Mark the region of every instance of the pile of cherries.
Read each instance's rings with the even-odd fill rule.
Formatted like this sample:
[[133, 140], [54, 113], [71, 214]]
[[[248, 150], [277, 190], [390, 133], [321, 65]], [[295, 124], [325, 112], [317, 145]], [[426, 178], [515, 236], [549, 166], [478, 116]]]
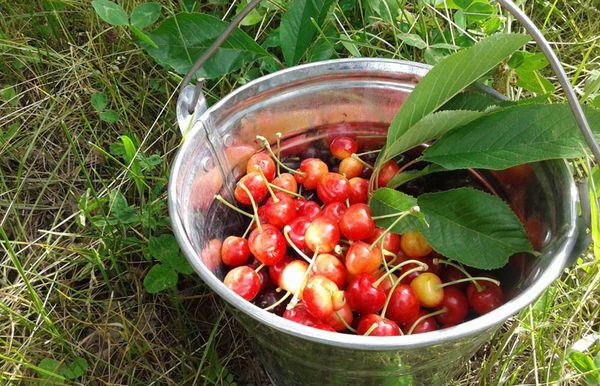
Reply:
[[[505, 299], [499, 281], [488, 277], [474, 277], [462, 266], [436, 253], [419, 232], [408, 232], [400, 235], [377, 226], [368, 206], [368, 176], [373, 167], [360, 156], [376, 151], [360, 153], [355, 139], [340, 135], [331, 141], [329, 151], [339, 161], [336, 173], [323, 160], [316, 158], [304, 158], [297, 169], [289, 167], [276, 156], [265, 137], [257, 137], [264, 143], [266, 151], [254, 154], [247, 163], [247, 172], [237, 183], [234, 196], [240, 207], [233, 205], [217, 194], [216, 199], [252, 220], [243, 236], [228, 236], [221, 246], [221, 260], [229, 270], [224, 279], [225, 285], [239, 295], [265, 309], [301, 324], [325, 330], [376, 336], [384, 336], [423, 333], [462, 323], [470, 314], [484, 314], [502, 305]], [[377, 183], [383, 187], [401, 169], [396, 161], [389, 161], [379, 171]], [[419, 209], [415, 207], [396, 216], [413, 215]]]

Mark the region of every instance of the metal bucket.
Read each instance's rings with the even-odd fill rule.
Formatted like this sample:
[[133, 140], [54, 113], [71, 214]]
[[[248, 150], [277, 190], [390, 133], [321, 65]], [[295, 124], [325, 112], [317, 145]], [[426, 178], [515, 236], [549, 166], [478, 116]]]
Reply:
[[[448, 379], [486, 342], [505, 320], [533, 302], [561, 273], [571, 259], [578, 256], [585, 244], [580, 238], [586, 233], [578, 215], [578, 190], [565, 161], [543, 162], [485, 176], [496, 184], [524, 220], [537, 219], [539, 242], [543, 244], [541, 256], [516, 256], [499, 275], [513, 280], [503, 282], [510, 298], [504, 305], [489, 313], [453, 327], [423, 334], [391, 337], [370, 337], [328, 332], [300, 325], [263, 310], [230, 291], [222, 282], [223, 272], [220, 266], [220, 240], [243, 229], [241, 221], [234, 212], [213, 201], [214, 194], [219, 193], [230, 198], [236, 179], [244, 172], [246, 159], [260, 148], [254, 137], [259, 133], [273, 142], [277, 131], [284, 133], [283, 154], [304, 154], [318, 152], [326, 137], [350, 131], [355, 135], [373, 134], [373, 127], [380, 127], [383, 132], [404, 100], [429, 67], [411, 62], [380, 59], [345, 59], [299, 66], [260, 78], [238, 89], [193, 119], [186, 109], [195, 87], [189, 86], [183, 91], [178, 104], [178, 115], [184, 134], [184, 140], [172, 168], [169, 187], [169, 208], [175, 234], [185, 254], [195, 270], [210, 287], [231, 306], [233, 313], [245, 327], [267, 372], [275, 384], [346, 384], [352, 382], [360, 384], [436, 384]], [[197, 109], [205, 108], [202, 99]]]

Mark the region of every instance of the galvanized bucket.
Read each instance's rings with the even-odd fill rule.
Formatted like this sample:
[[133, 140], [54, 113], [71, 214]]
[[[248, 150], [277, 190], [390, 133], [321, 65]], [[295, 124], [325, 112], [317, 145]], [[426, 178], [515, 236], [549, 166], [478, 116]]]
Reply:
[[[298, 324], [261, 309], [230, 291], [221, 281], [224, 273], [220, 264], [220, 244], [225, 237], [240, 231], [243, 223], [233, 212], [214, 202], [213, 197], [218, 193], [230, 198], [236, 180], [245, 170], [245, 161], [260, 148], [255, 138], [258, 133], [273, 142], [278, 131], [284, 134], [282, 151], [287, 154], [304, 154], [318, 152], [324, 138], [351, 131], [355, 135], [383, 134], [402, 103], [429, 67], [420, 63], [381, 59], [345, 59], [315, 63], [286, 69], [255, 80], [236, 90], [208, 109], [199, 89], [189, 85], [183, 88], [177, 104], [177, 115], [184, 139], [173, 165], [168, 188], [169, 211], [175, 235], [188, 260], [206, 284], [231, 306], [231, 311], [245, 327], [267, 372], [275, 384], [440, 384], [450, 379], [507, 319], [534, 301], [586, 247], [585, 232], [586, 199], [582, 199], [583, 218], [579, 216], [579, 192], [565, 161], [544, 162], [528, 165], [525, 173], [506, 172], [490, 173], [485, 177], [501, 186], [508, 201], [526, 203], [527, 210], [520, 214], [525, 219], [535, 218], [540, 224], [541, 257], [513, 258], [500, 275], [512, 279], [508, 284], [508, 301], [494, 311], [453, 327], [423, 334], [391, 337], [371, 337], [327, 332]], [[503, 5], [520, 17], [525, 17], [520, 11], [503, 0]], [[497, 96], [492, 89], [483, 90]], [[550, 56], [554, 66], [557, 57]], [[586, 123], [582, 114], [577, 119]]]

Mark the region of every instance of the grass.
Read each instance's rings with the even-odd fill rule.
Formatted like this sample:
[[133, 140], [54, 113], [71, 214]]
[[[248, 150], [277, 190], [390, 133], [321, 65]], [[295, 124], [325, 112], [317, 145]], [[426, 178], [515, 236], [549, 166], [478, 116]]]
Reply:
[[[145, 256], [147, 242], [153, 235], [167, 232], [164, 183], [180, 139], [175, 117], [176, 88], [182, 77], [158, 66], [134, 44], [126, 29], [111, 27], [99, 20], [87, 1], [0, 2], [0, 88], [5, 87], [0, 96], [0, 212], [2, 247], [0, 254], [0, 380], [8, 384], [32, 384], [64, 380], [53, 376], [58, 365], [63, 369], [83, 357], [88, 367], [76, 375], [60, 370], [68, 383], [126, 385], [214, 383], [266, 384], [266, 378], [246, 342], [243, 330], [223, 309], [221, 302], [194, 276], [181, 276], [177, 288], [153, 295], [144, 290], [143, 279], [152, 264]], [[501, 332], [471, 360], [457, 384], [583, 384], [585, 376], [565, 361], [572, 347], [586, 338], [596, 337], [585, 351], [593, 357], [600, 349], [598, 337], [600, 286], [599, 262], [589, 252], [551, 287], [537, 303], [504, 325]], [[580, 96], [587, 98], [585, 85], [600, 69], [600, 11], [593, 0], [556, 0], [552, 2], [520, 1], [554, 44]], [[349, 56], [357, 49], [362, 56], [398, 57], [425, 60], [424, 52], [397, 39], [397, 28], [384, 19], [374, 22], [364, 41], [365, 29], [354, 26], [366, 16], [356, 9], [344, 14], [338, 11], [332, 27], [340, 37], [336, 47], [341, 56]], [[144, 156], [160, 155], [160, 162], [155, 166], [140, 165], [140, 173], [134, 173], [119, 139], [126, 134]], [[242, 72], [210, 82], [209, 94], [213, 102], [249, 79], [248, 73]], [[425, 6], [412, 8], [419, 22], [433, 29], [444, 26], [456, 32], [444, 12]], [[119, 121], [106, 123], [90, 103], [92, 93], [104, 93], [109, 104], [105, 107], [119, 114]], [[262, 40], [279, 12], [275, 12], [259, 25], [245, 29]], [[222, 17], [230, 7], [227, 2], [211, 2], [201, 10]], [[121, 192], [130, 205], [117, 211], [105, 201]], [[163, 1], [163, 15], [182, 10], [178, 3]], [[522, 90], [510, 86], [507, 91], [519, 98]], [[124, 1], [128, 10], [140, 1]], [[112, 221], [109, 227], [99, 220]]]

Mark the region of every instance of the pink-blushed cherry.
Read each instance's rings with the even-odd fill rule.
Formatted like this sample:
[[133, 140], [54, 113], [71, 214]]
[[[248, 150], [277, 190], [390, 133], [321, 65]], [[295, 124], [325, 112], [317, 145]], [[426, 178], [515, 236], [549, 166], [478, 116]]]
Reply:
[[370, 208], [365, 204], [354, 204], [349, 207], [342, 216], [339, 222], [340, 231], [343, 236], [352, 241], [366, 239], [372, 236], [376, 228], [375, 223], [372, 218]]
[[[405, 284], [409, 284], [417, 277], [424, 272], [428, 272], [433, 273], [437, 275], [440, 273], [442, 268], [440, 264], [433, 259], [429, 257], [421, 257], [423, 258], [416, 259], [427, 265], [427, 269], [424, 271], [419, 271], [413, 272], [405, 276], [401, 281]], [[402, 274], [413, 268], [417, 267], [417, 264], [410, 263], [402, 267]]]
[[307, 158], [302, 161], [300, 165], [300, 173], [297, 173], [294, 175], [298, 183], [302, 183], [306, 189], [315, 189], [319, 181], [323, 176], [327, 174], [329, 170], [327, 164], [321, 160], [317, 158]]
[[359, 177], [354, 177], [349, 180], [350, 189], [350, 193], [348, 198], [351, 205], [352, 204], [363, 203], [367, 203], [368, 199], [368, 193], [369, 183], [367, 179]]
[[386, 271], [382, 271], [374, 274], [374, 278], [377, 279], [381, 278], [384, 274], [387, 277], [378, 283], [380, 284], [376, 287], [387, 294], [393, 286], [397, 279], [396, 275], [393, 273], [387, 273]]
[[357, 335], [382, 336], [395, 336], [400, 335], [400, 329], [394, 321], [384, 318], [379, 315], [375, 314], [367, 314], [362, 316], [358, 324], [357, 329]]
[[324, 252], [316, 257], [311, 270], [310, 275], [315, 276], [319, 275], [327, 278], [335, 283], [341, 289], [345, 284], [347, 274], [345, 266], [336, 256]]
[[335, 247], [338, 243], [340, 238], [339, 228], [337, 222], [326, 216], [320, 216], [313, 220], [305, 232], [305, 241], [309, 249], [314, 252], [318, 250], [319, 252], [326, 253], [333, 251]]
[[278, 262], [285, 255], [287, 243], [283, 235], [275, 226], [268, 224], [263, 224], [262, 226], [253, 230], [248, 238], [250, 251], [260, 262], [266, 265], [272, 265]]
[[347, 207], [344, 203], [340, 202], [334, 202], [329, 204], [328, 204], [323, 208], [322, 212], [321, 212], [323, 216], [327, 216], [333, 219], [337, 222], [339, 222], [342, 216], [346, 211]]
[[246, 169], [247, 173], [256, 172], [256, 166], [260, 169], [269, 182], [275, 177], [276, 170], [276, 166], [273, 160], [268, 154], [264, 153], [256, 153], [250, 157], [247, 163]]
[[299, 199], [296, 200], [297, 212], [297, 217], [306, 217], [311, 221], [320, 216], [322, 211], [320, 206], [314, 201], [306, 201], [304, 202]]
[[267, 185], [261, 175], [257, 172], [251, 172], [242, 177], [238, 182], [234, 191], [234, 196], [237, 201], [245, 205], [251, 205], [251, 200], [247, 193], [240, 185], [244, 185], [250, 192], [254, 200], [257, 204], [264, 200], [268, 193]]
[[419, 311], [420, 307], [419, 300], [411, 287], [405, 284], [399, 284], [394, 290], [391, 295], [386, 313], [386, 316], [400, 325], [404, 325], [415, 318]]
[[344, 293], [339, 289], [335, 283], [323, 276], [318, 275], [309, 279], [302, 292], [302, 299], [308, 310], [311, 314], [321, 321], [327, 320], [328, 318], [333, 312], [342, 308], [345, 302]]
[[436, 316], [437, 321], [446, 327], [458, 324], [464, 321], [468, 313], [468, 300], [464, 293], [459, 289], [451, 287], [446, 287], [442, 290], [444, 291], [443, 300], [439, 306], [440, 310], [444, 308], [445, 312], [441, 313]]
[[333, 202], [344, 202], [348, 199], [350, 192], [350, 186], [348, 181], [345, 177], [338, 173], [329, 172], [320, 178], [317, 185], [317, 193], [319, 198], [325, 205]]
[[429, 314], [426, 310], [420, 309], [416, 316], [404, 325], [405, 333], [417, 334], [424, 333], [437, 330], [438, 326], [434, 316], [431, 316], [424, 318], [415, 325], [416, 322], [421, 318]]
[[303, 325], [309, 326], [313, 326], [319, 322], [314, 316], [309, 313], [306, 307], [303, 303], [298, 303], [294, 308], [288, 309], [283, 313], [283, 318], [290, 320]]
[[362, 241], [356, 241], [351, 245], [346, 253], [345, 265], [348, 272], [352, 275], [357, 275], [364, 273], [372, 274], [376, 272], [382, 262], [382, 256], [379, 248], [370, 248], [370, 245]]
[[246, 264], [247, 266], [256, 271], [260, 279], [261, 286], [259, 292], [261, 292], [265, 290], [269, 287], [270, 287], [272, 283], [271, 282], [268, 274], [267, 269], [260, 268], [260, 267], [262, 263], [255, 258], [254, 257], [251, 261]]
[[416, 231], [402, 233], [401, 240], [401, 249], [408, 257], [413, 258], [421, 258], [426, 256], [432, 252], [432, 248], [424, 237], [420, 232]]
[[353, 154], [358, 150], [358, 145], [356, 141], [352, 138], [345, 136], [338, 136], [333, 139], [329, 146], [331, 154], [335, 157], [341, 160], [349, 157]]
[[283, 192], [274, 193], [276, 198], [270, 197], [265, 204], [265, 216], [268, 223], [280, 229], [287, 225], [297, 217], [296, 201], [287, 194]]
[[317, 323], [311, 326], [311, 327], [322, 330], [332, 332], [336, 332], [336, 330], [334, 328], [329, 325], [325, 323]]
[[[346, 326], [352, 324], [354, 316], [352, 311], [350, 307], [347, 302], [341, 308], [330, 315], [324, 322], [326, 324], [330, 326], [337, 331], [344, 331], [348, 328]], [[345, 324], [339, 319], [342, 318], [345, 322]]]
[[442, 282], [438, 276], [429, 272], [424, 272], [412, 280], [410, 285], [423, 307], [430, 308], [438, 307], [442, 302], [444, 298], [444, 290], [441, 286]]
[[290, 256], [286, 255], [280, 260], [276, 263], [272, 265], [267, 267], [267, 269], [270, 280], [278, 286], [279, 286], [280, 278], [284, 268], [288, 264], [294, 260]]
[[221, 258], [224, 264], [228, 266], [235, 267], [245, 264], [248, 260], [250, 256], [250, 252], [248, 240], [244, 238], [235, 236], [228, 236], [224, 241], [221, 247]]
[[245, 299], [250, 300], [254, 299], [261, 287], [261, 280], [259, 276], [255, 271], [255, 270], [247, 266], [239, 266], [228, 272], [224, 280], [224, 284], [230, 289]]
[[386, 187], [389, 181], [399, 172], [400, 168], [396, 161], [390, 160], [384, 164], [381, 168], [379, 172], [378, 179], [378, 187]]
[[295, 295], [298, 294], [301, 289], [308, 270], [308, 265], [305, 261], [301, 260], [293, 260], [286, 265], [282, 270], [277, 283], [279, 287]]
[[[405, 257], [401, 249], [401, 236], [395, 233], [391, 232], [387, 232], [383, 238], [383, 248], [388, 251], [395, 255], [402, 254], [401, 258]], [[386, 230], [382, 228], [376, 227], [373, 233], [370, 237], [365, 240], [366, 242], [371, 243], [375, 242]]]
[[300, 216], [302, 217], [297, 217], [289, 223], [290, 230], [287, 233], [289, 237], [296, 246], [300, 249], [304, 251], [308, 249], [308, 247], [305, 241], [305, 235], [306, 231], [311, 224], [311, 220], [305, 216]]
[[360, 176], [363, 170], [364, 166], [358, 159], [351, 157], [347, 157], [340, 162], [339, 169], [339, 173], [340, 173], [347, 178], [350, 179]]
[[363, 273], [354, 277], [349, 283], [346, 289], [345, 294], [347, 302], [352, 310], [362, 314], [367, 314], [379, 312], [384, 306], [386, 299], [386, 292], [373, 284], [377, 281], [371, 274]]
[[288, 173], [283, 173], [272, 180], [271, 183], [276, 186], [286, 190], [293, 193], [298, 193], [298, 184], [295, 178], [292, 174]]
[[501, 306], [504, 302], [504, 296], [501, 287], [489, 281], [477, 281], [480, 287], [479, 290], [473, 282], [467, 286], [467, 295], [468, 301], [471, 307], [477, 314], [481, 315], [489, 312]]

